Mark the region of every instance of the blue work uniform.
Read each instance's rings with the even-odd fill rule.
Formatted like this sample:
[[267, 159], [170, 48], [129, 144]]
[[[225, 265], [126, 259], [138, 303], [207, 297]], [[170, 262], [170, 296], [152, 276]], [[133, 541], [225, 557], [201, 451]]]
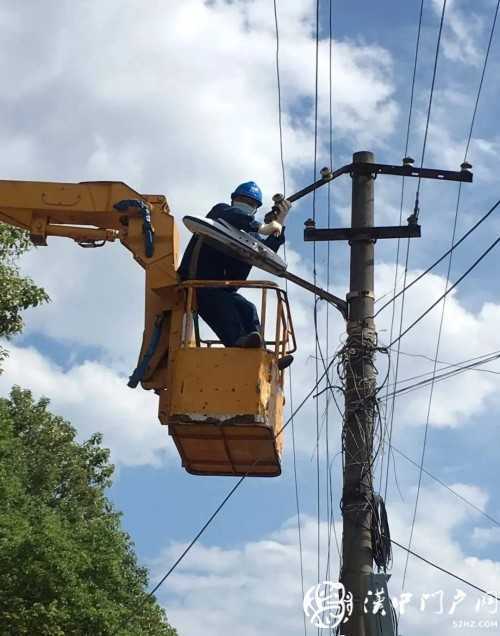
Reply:
[[[260, 324], [256, 308], [253, 304], [237, 292], [236, 288], [197, 289], [198, 313], [217, 335], [224, 345], [230, 347], [234, 345], [238, 339], [252, 332], [260, 330]], [[188, 244], [178, 271], [182, 280], [190, 279], [209, 280], [246, 280], [251, 270], [251, 265], [227, 255], [204, 242], [198, 247], [199, 237], [193, 236]], [[263, 240], [258, 234], [260, 224], [253, 216], [236, 207], [221, 203], [214, 206], [206, 217], [213, 220], [222, 219], [238, 229], [244, 230], [276, 252], [285, 241], [283, 231], [279, 237], [272, 235]]]

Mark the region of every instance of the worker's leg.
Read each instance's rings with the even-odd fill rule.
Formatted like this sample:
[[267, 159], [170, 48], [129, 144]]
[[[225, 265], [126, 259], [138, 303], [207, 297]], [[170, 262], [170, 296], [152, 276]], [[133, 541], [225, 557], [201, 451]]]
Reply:
[[238, 311], [246, 334], [253, 332], [260, 332], [260, 323], [257, 311], [255, 305], [249, 301], [239, 293], [233, 292], [232, 294], [234, 303]]
[[198, 313], [217, 335], [224, 345], [228, 347], [234, 346], [235, 342], [240, 338], [248, 333], [239, 310], [238, 301], [234, 298], [237, 294], [231, 292], [223, 289], [198, 289], [197, 293]]

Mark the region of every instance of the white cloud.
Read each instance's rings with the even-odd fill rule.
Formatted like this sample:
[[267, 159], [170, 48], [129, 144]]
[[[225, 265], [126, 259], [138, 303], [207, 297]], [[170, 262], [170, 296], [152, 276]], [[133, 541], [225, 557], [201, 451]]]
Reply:
[[[429, 128], [428, 165], [438, 165], [444, 169], [459, 170], [465, 154], [467, 137], [468, 137], [473, 105], [469, 99], [466, 104], [461, 106], [460, 111], [464, 116], [463, 125], [453, 128], [448, 125], [449, 111], [456, 108], [448, 91], [442, 94], [438, 94], [433, 112], [432, 123]], [[500, 141], [497, 136], [487, 140], [477, 136], [472, 136], [467, 155], [467, 161], [472, 164], [473, 180], [482, 186], [496, 183], [497, 175], [494, 167], [500, 156]], [[419, 128], [423, 133], [424, 127], [424, 121], [422, 117], [419, 121]], [[456, 121], [462, 122], [459, 116]], [[474, 187], [466, 184], [467, 188]]]
[[496, 527], [494, 528], [478, 527], [474, 527], [472, 535], [472, 542], [479, 547], [488, 547], [495, 544], [500, 544], [500, 528]]
[[126, 386], [127, 378], [119, 375], [101, 364], [87, 361], [66, 371], [48, 361], [33, 349], [9, 346], [10, 355], [4, 363], [4, 372], [0, 377], [0, 393], [5, 396], [9, 393], [11, 386], [16, 385], [30, 389], [36, 399], [43, 396], [50, 397], [52, 411], [70, 421], [78, 432], [80, 439], [85, 439], [95, 432], [103, 432], [103, 444], [111, 449], [111, 458], [113, 462], [124, 465], [137, 466], [146, 464], [159, 465], [167, 458], [174, 456], [175, 450], [166, 428], [161, 426], [157, 418], [157, 396], [152, 392], [133, 390]]
[[[440, 345], [439, 360], [449, 363], [461, 362], [479, 355], [500, 350], [500, 338], [494, 326], [500, 315], [500, 304], [485, 303], [475, 314], [464, 307], [456, 290], [447, 297], [443, 332]], [[462, 374], [435, 385], [432, 410], [430, 420], [431, 424], [439, 427], [464, 425], [471, 416], [481, 414], [491, 405], [498, 407], [498, 391], [500, 387], [500, 376], [475, 370]], [[399, 381], [432, 371], [437, 337], [442, 308], [440, 303], [401, 342], [401, 351], [429, 356], [431, 360], [413, 356], [402, 356], [400, 364]], [[409, 325], [444, 292], [445, 278], [430, 273], [406, 294], [404, 327]], [[400, 408], [399, 419], [404, 423], [421, 424], [425, 421], [429, 388], [403, 395], [404, 409]], [[389, 307], [378, 318], [380, 341], [388, 345], [391, 308]], [[377, 272], [378, 290], [391, 289], [389, 273], [394, 271], [392, 266], [380, 265]], [[494, 363], [483, 368], [499, 371], [499, 365]], [[408, 278], [408, 282], [414, 279], [417, 273], [411, 272]], [[399, 325], [399, 310], [394, 324]]]
[[74, 346], [92, 346], [101, 348], [103, 361], [124, 373], [131, 372], [136, 363], [142, 337], [144, 309], [144, 272], [132, 259], [130, 254], [120, 244], [112, 244], [100, 249], [84, 250], [74, 243], [58, 238], [48, 238], [48, 247], [32, 250], [22, 259], [23, 270], [48, 291], [52, 302], [25, 313], [26, 334], [40, 333]]
[[[233, 2], [192, 0], [151, 4], [145, 12], [140, 2], [121, 3], [115, 0], [102, 5], [91, 2], [47, 2], [43, 8], [33, 2], [3, 10], [0, 17], [8, 42], [0, 63], [4, 82], [12, 88], [0, 97], [6, 117], [0, 123], [0, 138], [6, 153], [0, 161], [3, 175], [18, 179], [83, 180], [121, 179], [140, 191], [165, 193], [177, 219], [186, 213], [205, 213], [216, 201], [225, 200], [236, 183], [252, 177], [262, 185], [268, 201], [281, 182], [278, 136], [273, 7], [265, 0]], [[102, 347], [104, 359], [124, 373], [134, 365], [142, 333], [143, 274], [118, 244], [87, 252], [52, 237], [48, 247], [26, 256], [24, 269], [47, 288], [54, 302], [26, 315], [27, 333], [38, 332], [73, 343]], [[394, 101], [391, 54], [379, 45], [345, 41], [335, 41], [335, 132], [361, 144], [370, 139], [370, 130], [390, 134], [396, 123], [397, 109]], [[292, 173], [312, 163], [312, 98], [314, 94], [314, 1], [292, 0], [280, 13], [281, 57], [285, 150], [289, 189], [293, 188]], [[320, 126], [326, 125], [327, 109], [328, 42], [320, 42]], [[40, 23], [50, 23], [50, 29], [40, 29]]]
[[[225, 636], [237, 632], [246, 636], [255, 636], [261, 633], [292, 636], [303, 634], [302, 609], [298, 538], [295, 519], [291, 519], [276, 531], [236, 548], [224, 548], [199, 542], [166, 582], [160, 594], [172, 622], [184, 636], [198, 635], [201, 625], [206, 636]], [[500, 575], [500, 563], [486, 559], [480, 559], [466, 551], [456, 539], [456, 532], [462, 524], [478, 517], [454, 498], [444, 497], [441, 490], [431, 488], [422, 490], [420, 514], [415, 527], [413, 550], [430, 560], [487, 590], [494, 590]], [[479, 595], [469, 588], [412, 557], [409, 566], [405, 590], [415, 595], [400, 624], [401, 633], [414, 636], [430, 629], [446, 636], [456, 632], [452, 622], [453, 618], [478, 618], [473, 606]], [[302, 537], [304, 572], [304, 585], [306, 590], [316, 582], [316, 521], [303, 515]], [[409, 535], [410, 508], [402, 503], [390, 508], [391, 534], [398, 542], [405, 544]], [[440, 616], [433, 616], [431, 607], [426, 613], [419, 610], [420, 594], [444, 591], [445, 612]], [[153, 570], [159, 578], [183, 549], [184, 545], [173, 543], [164, 549], [154, 563]], [[397, 598], [401, 591], [405, 553], [394, 547], [395, 562], [388, 592]], [[457, 484], [453, 487], [470, 497], [486, 500], [486, 494], [475, 486]], [[448, 614], [457, 588], [465, 590], [468, 597], [452, 617]], [[332, 545], [332, 580], [336, 579], [338, 571], [338, 557]], [[321, 545], [326, 546], [327, 526], [323, 523], [321, 527]], [[440, 503], [440, 514], [436, 515], [432, 502], [438, 496]], [[476, 632], [464, 630], [466, 636]], [[321, 568], [325, 567], [325, 554]]]
[[[40, 13], [35, 4], [6, 11], [5, 26], [10, 42], [3, 59], [3, 76], [17, 79], [2, 100], [11, 110], [13, 116], [3, 131], [7, 138], [27, 129], [36, 140], [37, 157], [18, 176], [81, 179], [124, 179], [137, 187], [164, 191], [177, 209], [192, 210], [224, 195], [248, 174], [261, 182], [269, 196], [280, 181], [274, 48], [274, 17], [272, 7], [264, 0], [230, 3], [189, 0], [151, 5], [145, 13], [140, 2], [108, 2], [105, 9], [94, 3], [45, 3], [44, 17], [51, 23], [51, 30], [39, 30]], [[392, 63], [390, 53], [380, 46], [341, 40], [335, 43], [334, 67], [337, 134], [377, 142], [370, 130], [389, 133], [394, 129], [397, 110], [393, 97]], [[312, 109], [315, 45], [311, 24], [315, 3], [296, 0], [287, 3], [280, 20], [282, 89], [285, 106], [306, 115], [299, 123], [284, 113], [287, 168], [294, 169], [312, 161]], [[320, 51], [320, 116], [324, 125], [327, 111], [328, 44], [322, 40]], [[36, 116], [37, 128], [29, 126], [30, 100], [36, 98], [36, 113], [44, 112], [43, 120]], [[25, 103], [22, 122], [14, 109], [20, 99]], [[64, 27], [69, 13], [72, 19], [71, 31]], [[48, 135], [51, 141], [48, 165], [46, 146]], [[57, 93], [57, 103], [50, 98]]]
[[[483, 34], [484, 23], [481, 17], [472, 12], [470, 3], [465, 3], [458, 0], [448, 0], [446, 7], [444, 33], [442, 40], [442, 49], [444, 54], [449, 60], [472, 66], [479, 66], [482, 62], [484, 55], [478, 45], [478, 41]], [[437, 15], [441, 16], [443, 0], [433, 0], [432, 4]]]

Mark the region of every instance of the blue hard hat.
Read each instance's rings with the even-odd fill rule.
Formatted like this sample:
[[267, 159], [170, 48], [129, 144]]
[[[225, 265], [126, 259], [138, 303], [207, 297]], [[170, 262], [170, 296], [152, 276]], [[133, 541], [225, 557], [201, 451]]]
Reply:
[[257, 184], [252, 181], [240, 183], [231, 195], [231, 199], [237, 196], [244, 196], [249, 198], [257, 202], [259, 208], [262, 204], [262, 194], [261, 190]]

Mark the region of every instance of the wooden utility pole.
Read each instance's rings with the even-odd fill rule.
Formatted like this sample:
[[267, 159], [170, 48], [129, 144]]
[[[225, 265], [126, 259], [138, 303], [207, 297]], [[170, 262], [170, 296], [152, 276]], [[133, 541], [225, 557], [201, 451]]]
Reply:
[[[344, 479], [342, 504], [343, 516], [343, 535], [341, 580], [347, 591], [353, 594], [353, 611], [351, 617], [342, 627], [344, 636], [366, 636], [364, 601], [367, 595], [369, 574], [372, 573], [371, 504], [373, 497], [371, 474], [373, 447], [373, 428], [376, 385], [374, 359], [376, 336], [374, 321], [374, 239], [367, 238], [351, 240], [350, 287], [348, 297], [349, 311], [344, 362], [345, 380], [345, 415], [343, 436], [344, 442]], [[354, 173], [352, 180], [352, 213], [351, 226], [353, 230], [374, 226], [374, 180], [372, 175], [358, 175]], [[353, 155], [353, 164], [375, 162], [372, 152], [358, 152]]]
[[372, 510], [374, 499], [372, 476], [374, 423], [377, 399], [375, 357], [377, 342], [374, 320], [374, 245], [376, 240], [420, 237], [421, 229], [418, 223], [418, 209], [409, 217], [407, 226], [374, 226], [374, 180], [379, 175], [392, 175], [422, 179], [468, 182], [472, 181], [471, 165], [463, 163], [460, 171], [439, 170], [413, 166], [413, 158], [405, 157], [401, 165], [375, 164], [373, 153], [363, 151], [354, 153], [352, 163], [332, 171], [325, 168], [322, 172], [330, 181], [342, 175], [350, 174], [352, 178], [352, 209], [351, 228], [317, 228], [312, 218], [305, 222], [304, 241], [349, 241], [351, 248], [350, 271], [350, 288], [347, 297], [347, 311], [337, 302], [337, 307], [347, 319], [347, 342], [343, 349], [341, 362], [345, 395], [345, 413], [342, 433], [344, 464], [342, 508], [343, 522], [342, 563], [340, 578], [348, 598], [352, 598], [352, 612], [348, 611], [347, 620], [340, 627], [342, 636], [373, 636], [380, 634], [395, 634], [391, 620], [388, 624], [376, 623], [370, 615], [370, 607], [365, 608], [370, 582], [373, 581]]

